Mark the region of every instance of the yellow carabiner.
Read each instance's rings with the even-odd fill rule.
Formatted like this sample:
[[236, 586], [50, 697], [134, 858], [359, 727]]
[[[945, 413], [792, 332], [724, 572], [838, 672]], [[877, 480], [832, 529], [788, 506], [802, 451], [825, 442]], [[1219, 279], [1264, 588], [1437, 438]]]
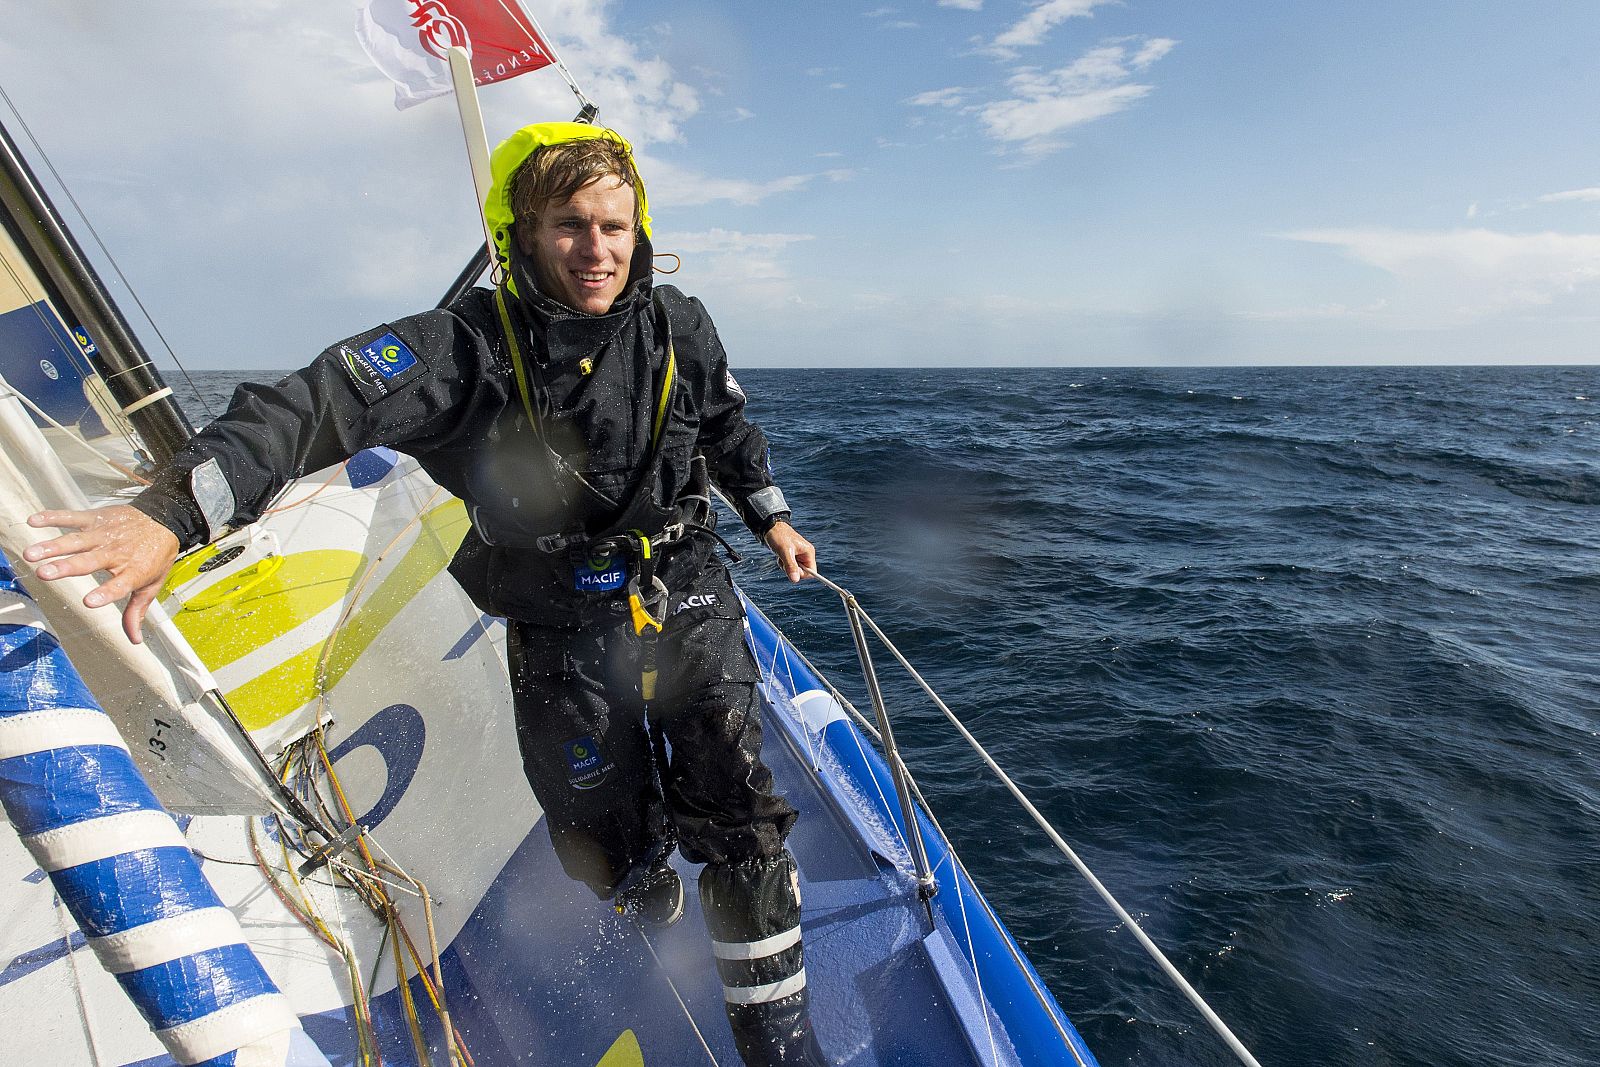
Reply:
[[629, 593], [629, 603], [634, 627], [636, 635], [642, 635], [647, 628], [659, 633], [663, 628], [663, 621], [657, 619], [646, 610], [640, 596], [634, 592]]

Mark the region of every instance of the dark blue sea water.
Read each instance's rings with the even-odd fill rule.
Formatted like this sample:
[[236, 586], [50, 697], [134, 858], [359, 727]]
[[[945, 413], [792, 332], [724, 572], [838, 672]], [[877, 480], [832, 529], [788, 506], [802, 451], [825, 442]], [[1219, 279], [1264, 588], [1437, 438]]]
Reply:
[[[1464, 1066], [1495, 1062], [1573, 1067], [1600, 1064], [1600, 368], [741, 371], [800, 528], [819, 545], [823, 571], [851, 589], [1125, 905], [1266, 1064]], [[1105, 1065], [1235, 1062], [1110, 914], [911, 684], [886, 673], [900, 743], [966, 862]], [[752, 545], [740, 581], [852, 698], [863, 690], [837, 599], [814, 585], [790, 587]], [[238, 377], [203, 375], [207, 392]]]

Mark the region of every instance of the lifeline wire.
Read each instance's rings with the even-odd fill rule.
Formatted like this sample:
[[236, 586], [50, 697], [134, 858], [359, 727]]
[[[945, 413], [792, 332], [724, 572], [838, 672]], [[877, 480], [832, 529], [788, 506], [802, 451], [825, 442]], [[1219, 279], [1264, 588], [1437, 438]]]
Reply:
[[[863, 609], [859, 614], [900, 664], [922, 688], [1063, 854], [1080, 872], [1168, 976], [1179, 988], [1239, 1059], [1250, 1067], [1261, 1067], [1259, 1062], [1132, 917], [956, 716]], [[813, 569], [809, 572], [830, 588], [839, 591], [840, 587]]]
[[[791, 654], [797, 656], [853, 718], [858, 727], [868, 732], [881, 747], [883, 742], [875, 727], [841, 694], [827, 676], [807, 660], [803, 653], [774, 625], [780, 639], [775, 645], [773, 663], [779, 650], [783, 650], [786, 665]], [[1081, 1067], [1086, 1062], [1070, 1038], [1031, 969], [1025, 965], [1016, 947], [1009, 936], [1003, 939], [1010, 954], [1026, 978], [1035, 998], [1045, 1009], [1063, 1042]], [[949, 862], [958, 869], [976, 889], [976, 882], [958, 856], [949, 836], [940, 825], [920, 787], [902, 760], [907, 783], [921, 805], [923, 811], [945, 842], [946, 856], [933, 871]], [[987, 1005], [971, 935], [964, 897], [957, 889], [957, 898], [975, 983], [981, 1000]], [[985, 1006], [984, 1016], [994, 1062], [999, 1062], [989, 1007]], [[981, 892], [977, 898], [992, 921], [999, 930], [1005, 928]], [[753, 608], [772, 626], [772, 620], [752, 603]], [[801, 720], [809, 739], [809, 726], [805, 725], [803, 715], [796, 710], [796, 714]], [[879, 788], [879, 798], [887, 811], [888, 802]], [[790, 671], [791, 691], [795, 683]], [[857, 738], [856, 743], [859, 751], [861, 741]]]
[[0, 399], [17, 399], [35, 415], [52, 427], [61, 432], [70, 440], [78, 444], [123, 476], [137, 483], [148, 485], [150, 480], [117, 463], [104, 454], [72, 428], [63, 425], [50, 416], [27, 396], [11, 388], [0, 388]]

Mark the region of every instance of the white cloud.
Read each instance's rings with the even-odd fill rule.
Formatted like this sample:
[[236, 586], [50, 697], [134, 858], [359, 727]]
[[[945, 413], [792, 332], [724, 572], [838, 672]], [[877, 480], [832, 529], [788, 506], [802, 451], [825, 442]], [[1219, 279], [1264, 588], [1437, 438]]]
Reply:
[[1113, 0], [1044, 0], [1020, 20], [998, 35], [988, 49], [1004, 58], [1011, 58], [1017, 48], [1039, 45], [1057, 25], [1071, 18], [1091, 16], [1095, 8], [1113, 2]]
[[1538, 197], [1539, 202], [1548, 203], [1575, 202], [1595, 202], [1600, 201], [1600, 187], [1591, 187], [1548, 194]]
[[1404, 314], [1436, 319], [1471, 320], [1499, 313], [1530, 311], [1570, 298], [1585, 298], [1600, 305], [1600, 234], [1567, 234], [1551, 232], [1512, 234], [1478, 228], [1441, 231], [1420, 231], [1383, 228], [1307, 229], [1278, 235], [1286, 239], [1336, 247], [1355, 260], [1377, 267], [1395, 278], [1402, 302], [1396, 299], [1396, 308]]
[[981, 118], [990, 135], [1000, 140], [1025, 142], [1024, 148], [1036, 152], [1052, 151], [1061, 145], [1051, 137], [1056, 133], [1121, 111], [1151, 92], [1151, 86], [1131, 84], [1072, 93], [1044, 93], [996, 102], [983, 108]]
[[793, 243], [814, 240], [814, 235], [785, 233], [749, 233], [719, 228], [703, 231], [675, 234], [674, 245], [684, 253], [698, 253], [710, 255], [770, 255], [784, 250]]
[[1389, 300], [1381, 299], [1362, 306], [1354, 307], [1339, 303], [1329, 303], [1312, 307], [1277, 310], [1239, 312], [1238, 317], [1249, 321], [1268, 322], [1289, 322], [1317, 320], [1369, 319], [1389, 308]]
[[747, 311], [753, 306], [769, 308], [795, 304], [799, 299], [799, 287], [791, 277], [785, 257], [794, 245], [813, 240], [814, 235], [789, 233], [749, 233], [718, 228], [704, 231], [675, 234], [662, 242], [662, 250], [678, 253], [682, 259], [682, 283], [692, 291], [703, 292], [709, 306], [718, 307], [730, 303]]
[[969, 11], [980, 11], [983, 6], [983, 0], [938, 0], [938, 6], [943, 7]]
[[639, 162], [641, 171], [645, 176], [652, 204], [667, 207], [689, 207], [724, 201], [746, 206], [756, 204], [774, 195], [794, 191], [810, 181], [810, 175], [791, 175], [765, 181], [712, 177], [677, 164], [653, 159], [641, 154]]
[[942, 89], [925, 91], [906, 99], [904, 103], [915, 106], [933, 106], [951, 108], [961, 105], [971, 91], [961, 87], [949, 87]]
[[1178, 43], [1175, 39], [1165, 38], [1151, 38], [1145, 40], [1139, 51], [1131, 60], [1131, 64], [1136, 71], [1143, 71], [1155, 62], [1166, 56]]
[[[611, 0], [541, 0], [538, 17], [560, 50], [561, 57], [578, 82], [600, 107], [602, 120], [626, 133], [631, 139], [644, 144], [681, 140], [680, 122], [698, 112], [699, 102], [694, 90], [675, 78], [669, 64], [657, 57], [648, 56], [611, 29]], [[557, 76], [545, 79], [545, 83], [557, 92], [566, 92], [566, 106], [570, 108], [571, 95]], [[532, 109], [525, 95], [515, 105], [524, 113], [543, 114]], [[519, 85], [541, 75], [520, 78]]]
[[833, 169], [817, 173], [788, 175], [764, 181], [714, 177], [676, 163], [653, 158], [642, 151], [638, 156], [639, 167], [645, 179], [652, 207], [692, 207], [718, 202], [727, 202], [743, 206], [755, 205], [771, 197], [799, 190], [819, 178], [835, 182], [850, 177], [855, 172], [845, 169]]
[[1171, 51], [1177, 42], [1166, 38], [1146, 39], [1133, 51], [1129, 41], [1104, 45], [1089, 51], [1068, 66], [1051, 71], [1030, 67], [1017, 69], [1007, 83], [1014, 96], [978, 106], [977, 111], [988, 135], [998, 140], [1019, 146], [1026, 154], [1039, 155], [1061, 148], [1057, 135], [1071, 128], [1124, 110], [1153, 91], [1153, 86], [1131, 80]]
[[736, 107], [733, 112], [730, 121], [740, 122], [749, 120], [755, 117], [755, 112], [745, 107]]
[[[97, 7], [0, 1], [7, 20], [0, 51], [7, 87], [180, 356], [197, 364], [281, 367], [307, 359], [330, 340], [433, 303], [481, 239], [454, 107], [444, 98], [397, 113], [391, 84], [370, 62], [355, 39], [353, 7], [300, 0], [232, 0], [224, 7], [200, 0]], [[601, 107], [601, 117], [643, 148], [682, 140], [685, 121], [700, 109], [700, 100], [644, 38], [622, 35], [619, 5], [609, 0], [540, 0], [538, 17], [576, 79]], [[574, 96], [555, 70], [541, 70], [482, 91], [491, 141], [530, 121], [575, 114]], [[753, 203], [811, 182], [837, 180], [832, 172], [755, 181], [645, 168], [653, 198]], [[288, 322], [259, 293], [273, 294], [297, 309]], [[150, 63], [183, 40], [183, 63]]]

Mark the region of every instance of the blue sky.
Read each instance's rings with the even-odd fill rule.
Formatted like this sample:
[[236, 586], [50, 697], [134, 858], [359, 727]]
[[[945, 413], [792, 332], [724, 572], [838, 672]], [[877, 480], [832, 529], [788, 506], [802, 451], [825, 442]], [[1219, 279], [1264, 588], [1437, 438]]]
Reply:
[[[635, 141], [652, 197], [658, 247], [684, 256], [677, 284], [705, 299], [738, 366], [1572, 362], [1600, 361], [1600, 3], [1181, 3], [1174, 0], [922, 0], [881, 5], [532, 0], [528, 3], [606, 119]], [[389, 85], [355, 43], [354, 3], [188, 0], [152, 5], [1, 0], [0, 72], [10, 92], [186, 365], [287, 368], [369, 325], [431, 305], [471, 251], [477, 231], [451, 103], [440, 99], [397, 113]], [[529, 121], [572, 115], [571, 93], [546, 70], [482, 90], [491, 139]]]

